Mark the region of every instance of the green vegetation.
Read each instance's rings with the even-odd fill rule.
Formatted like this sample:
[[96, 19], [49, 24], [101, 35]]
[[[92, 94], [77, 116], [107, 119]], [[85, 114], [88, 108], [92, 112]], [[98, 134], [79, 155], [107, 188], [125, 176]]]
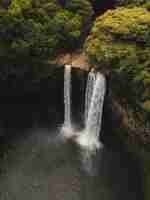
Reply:
[[124, 6], [131, 5], [136, 6], [137, 5], [138, 6], [148, 2], [150, 0], [116, 0], [118, 6], [119, 5]]
[[[150, 3], [146, 3], [138, 7], [134, 5], [127, 7], [120, 7], [116, 9], [107, 11], [102, 15], [97, 18], [92, 29], [91, 33], [88, 37], [85, 43], [85, 51], [89, 57], [91, 63], [99, 69], [110, 71], [110, 86], [118, 101], [122, 102], [121, 106], [126, 110], [129, 117], [128, 124], [131, 128], [126, 135], [134, 141], [133, 143], [127, 140], [123, 130], [118, 133], [118, 137], [120, 133], [123, 142], [128, 144], [128, 148], [140, 155], [144, 151], [140, 158], [141, 162], [143, 165], [143, 175], [145, 200], [150, 199], [150, 194], [149, 190], [150, 184], [150, 174], [149, 145], [150, 110], [150, 39]], [[132, 114], [130, 117], [130, 111]]]
[[48, 61], [48, 59], [52, 59], [62, 51], [70, 50], [80, 46], [80, 42], [82, 38], [81, 34], [83, 26], [91, 19], [92, 13], [92, 7], [88, 1], [74, 0], [71, 1], [63, 7], [54, 0], [12, 0], [11, 4], [7, 10], [0, 8], [0, 59], [1, 73], [6, 79], [9, 74], [13, 73], [17, 76], [20, 72], [23, 74], [27, 73], [27, 76], [31, 76], [34, 75], [37, 66]]
[[[150, 196], [149, 188], [150, 186], [150, 164], [149, 159], [144, 159], [145, 157], [149, 158], [149, 133], [144, 132], [145, 126], [149, 131], [150, 124], [150, 51], [150, 19], [149, 4], [147, 3], [140, 7], [125, 8], [121, 7], [114, 10], [110, 10], [97, 18], [92, 29], [91, 33], [87, 39], [85, 45], [85, 50], [90, 59], [91, 63], [100, 68], [100, 69], [109, 70], [111, 75], [111, 81], [110, 86], [119, 101], [122, 101], [122, 107], [125, 107], [129, 116], [130, 116], [130, 111], [133, 113], [129, 120], [134, 123], [130, 125], [137, 128], [134, 136], [130, 130], [128, 137], [136, 141], [138, 133], [141, 143], [135, 142], [135, 146], [139, 146], [138, 150], [128, 141], [131, 150], [135, 148], [135, 152], [139, 155], [144, 149], [144, 153], [141, 157], [141, 161], [143, 164], [143, 169], [144, 173], [143, 175], [145, 200], [149, 200]], [[122, 133], [124, 130], [121, 132], [123, 141], [127, 141]], [[144, 137], [145, 143], [141, 142]], [[139, 131], [142, 126], [142, 132]]]
[[146, 112], [150, 112], [150, 100], [148, 100], [144, 102], [143, 107], [144, 108]]
[[[129, 121], [135, 125], [136, 130], [143, 133], [144, 128], [150, 127], [150, 0], [57, 0], [0, 0], [0, 81], [5, 80], [9, 82], [10, 79], [29, 80], [39, 77], [43, 77], [44, 75], [52, 72], [53, 65], [49, 65], [50, 61], [61, 53], [71, 52], [77, 48], [82, 48], [85, 38], [89, 32], [92, 25], [93, 16], [97, 15], [107, 10], [103, 15], [97, 17], [92, 28], [91, 32], [87, 38], [84, 46], [84, 50], [88, 56], [91, 64], [98, 68], [110, 71], [110, 86], [118, 102], [122, 102], [122, 107], [126, 110], [129, 117]], [[150, 195], [149, 191], [150, 183], [150, 167], [149, 152], [144, 161], [145, 200], [150, 200]], [[149, 133], [141, 136], [147, 145], [149, 141]], [[121, 135], [127, 144], [128, 142], [124, 134]], [[143, 146], [143, 142], [139, 151], [136, 152], [138, 155]], [[146, 150], [141, 157], [144, 158], [147, 150], [144, 146]], [[131, 133], [131, 137], [139, 137]], [[137, 146], [139, 142], [135, 142]], [[110, 8], [114, 10], [108, 10]]]
[[91, 62], [103, 67], [107, 68], [108, 67], [115, 79], [114, 84], [115, 89], [118, 95], [123, 97], [127, 99], [128, 103], [137, 109], [137, 108], [142, 111], [148, 111], [148, 109], [142, 109], [148, 104], [144, 102], [147, 102], [150, 97], [150, 37], [150, 15], [149, 11], [143, 8], [136, 7], [131, 9], [129, 8], [120, 8], [115, 10], [111, 10], [107, 12], [103, 15], [97, 18], [91, 33], [86, 42], [85, 47], [86, 52], [90, 58]]

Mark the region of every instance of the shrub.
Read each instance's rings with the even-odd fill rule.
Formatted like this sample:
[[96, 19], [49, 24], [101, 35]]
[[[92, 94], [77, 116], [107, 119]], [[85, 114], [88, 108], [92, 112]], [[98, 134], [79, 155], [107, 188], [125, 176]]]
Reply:
[[145, 94], [149, 94], [150, 88], [150, 53], [149, 55], [150, 47], [150, 15], [147, 9], [135, 7], [136, 8], [119, 8], [115, 10], [111, 10], [105, 13], [104, 15], [97, 18], [93, 28], [90, 35], [86, 41], [85, 46], [85, 50], [90, 58], [91, 62], [102, 67], [109, 67], [109, 68], [114, 76], [114, 84], [117, 94], [127, 99], [129, 103], [133, 105], [137, 109], [142, 109], [143, 101], [149, 100], [149, 96]]
[[38, 65], [39, 62], [46, 62], [50, 59], [52, 59], [61, 52], [75, 48], [80, 45], [81, 37], [81, 31], [84, 23], [87, 18], [92, 15], [92, 9], [89, 2], [85, 0], [71, 1], [64, 7], [56, 0], [12, 0], [8, 10], [0, 9], [0, 59], [1, 57], [0, 63], [4, 70], [6, 75], [8, 71], [8, 65], [14, 66], [16, 68], [26, 65], [27, 71], [32, 71], [32, 66]]
[[129, 5], [133, 5], [134, 6], [138, 5], [138, 6], [148, 2], [150, 0], [116, 0], [117, 5], [125, 6]]

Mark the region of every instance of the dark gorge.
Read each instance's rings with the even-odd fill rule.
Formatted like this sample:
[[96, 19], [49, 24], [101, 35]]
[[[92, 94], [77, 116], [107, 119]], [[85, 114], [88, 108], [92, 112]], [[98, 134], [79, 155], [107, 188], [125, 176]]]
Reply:
[[[60, 129], [64, 120], [64, 67], [59, 67], [53, 71], [53, 76], [39, 81], [30, 81], [17, 84], [18, 88], [9, 90], [0, 98], [1, 104], [1, 111], [0, 115], [1, 127], [1, 160], [0, 183], [1, 181], [0, 195], [1, 199], [9, 199], [13, 198], [18, 199], [39, 199], [43, 198], [48, 199], [52, 197], [54, 199], [68, 199], [72, 198], [79, 199], [104, 199], [108, 200], [131, 199], [143, 199], [142, 171], [138, 159], [135, 159], [133, 155], [127, 151], [115, 133], [118, 128], [119, 119], [117, 114], [111, 108], [111, 97], [109, 87], [107, 90], [104, 103], [101, 134], [99, 139], [104, 145], [103, 149], [98, 150], [96, 154], [87, 158], [82, 149], [71, 138], [67, 140], [59, 139]], [[72, 121], [78, 131], [83, 129], [84, 125], [84, 103], [88, 72], [74, 67], [71, 71], [71, 105], [72, 111], [71, 115]]]
[[21, 0], [0, 0], [0, 137], [0, 200], [52, 200], [131, 200], [150, 200], [150, 158], [149, 154], [150, 134], [150, 16], [150, 0], [144, 0]]

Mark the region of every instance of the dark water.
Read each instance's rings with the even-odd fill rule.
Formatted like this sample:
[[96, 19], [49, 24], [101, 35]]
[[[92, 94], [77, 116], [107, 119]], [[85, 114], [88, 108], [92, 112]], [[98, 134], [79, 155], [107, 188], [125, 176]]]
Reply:
[[99, 151], [95, 156], [85, 159], [87, 152], [82, 151], [72, 140], [65, 141], [60, 137], [59, 126], [62, 119], [59, 115], [58, 111], [54, 110], [46, 105], [22, 104], [2, 104], [0, 116], [1, 124], [1, 128], [0, 132], [2, 145], [0, 165], [0, 200], [139, 200], [143, 199], [142, 189], [142, 185], [140, 177], [140, 172], [137, 165], [130, 155], [124, 152], [106, 147]]

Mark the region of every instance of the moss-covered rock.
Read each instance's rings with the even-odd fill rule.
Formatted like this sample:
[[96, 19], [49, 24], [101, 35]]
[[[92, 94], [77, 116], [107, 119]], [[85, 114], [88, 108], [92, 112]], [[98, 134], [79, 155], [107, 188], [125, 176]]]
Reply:
[[[150, 134], [150, 52], [150, 13], [147, 7], [142, 7], [126, 8], [120, 7], [117, 9], [108, 11], [103, 15], [97, 18], [90, 34], [85, 43], [85, 51], [89, 57], [91, 64], [99, 69], [102, 69], [110, 72], [109, 85], [115, 97], [125, 112], [127, 120], [124, 126], [115, 134], [120, 134], [119, 136], [123, 142], [127, 145], [130, 150], [136, 152], [141, 159], [143, 164], [145, 200], [150, 199], [150, 194], [149, 190], [150, 184], [150, 176], [149, 169], [150, 163], [149, 156]], [[144, 151], [147, 155], [145, 160], [145, 154], [140, 153]]]
[[91, 62], [102, 67], [108, 68], [112, 72], [112, 76], [115, 79], [113, 83], [115, 90], [119, 96], [126, 98], [129, 104], [137, 108], [143, 112], [147, 111], [144, 109], [143, 111], [143, 102], [149, 100], [150, 84], [150, 53], [149, 55], [150, 47], [150, 12], [146, 9], [137, 7], [133, 8], [124, 8], [120, 8], [115, 10], [111, 10], [96, 19], [94, 26], [85, 44], [85, 50], [89, 57]]

